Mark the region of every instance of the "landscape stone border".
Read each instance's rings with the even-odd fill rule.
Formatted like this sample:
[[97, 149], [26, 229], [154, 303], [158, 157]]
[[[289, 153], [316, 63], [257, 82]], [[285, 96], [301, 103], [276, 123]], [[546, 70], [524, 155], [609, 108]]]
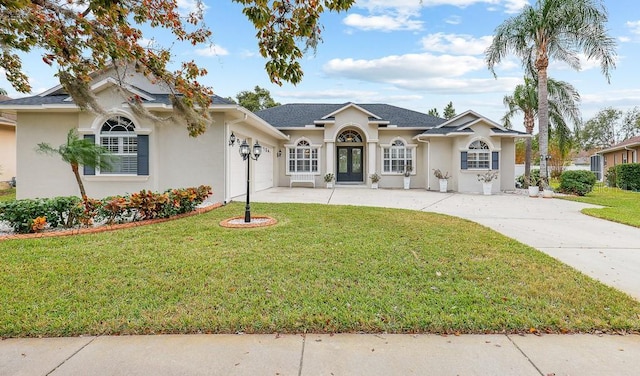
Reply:
[[90, 234], [103, 232], [148, 225], [152, 224], [161, 223], [208, 212], [223, 206], [220, 202], [215, 204], [200, 208], [190, 212], [181, 214], [167, 218], [161, 218], [146, 220], [123, 223], [119, 224], [105, 225], [87, 228], [76, 228], [58, 231], [47, 231], [38, 233], [22, 234], [17, 234], [0, 236], [0, 241], [14, 239], [23, 239], [46, 238], [84, 234]]
[[[274, 218], [267, 216], [260, 215], [251, 216], [251, 222], [247, 223], [244, 222], [244, 216], [239, 216], [226, 219], [220, 222], [220, 226], [227, 228], [249, 228], [266, 227], [275, 225], [278, 221]], [[255, 218], [258, 221], [254, 221]]]

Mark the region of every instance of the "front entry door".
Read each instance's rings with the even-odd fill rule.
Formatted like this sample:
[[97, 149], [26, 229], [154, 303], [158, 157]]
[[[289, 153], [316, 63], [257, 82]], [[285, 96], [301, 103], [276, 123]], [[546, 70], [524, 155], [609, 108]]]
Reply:
[[363, 182], [363, 146], [353, 146], [345, 147], [341, 146], [337, 148], [337, 182]]

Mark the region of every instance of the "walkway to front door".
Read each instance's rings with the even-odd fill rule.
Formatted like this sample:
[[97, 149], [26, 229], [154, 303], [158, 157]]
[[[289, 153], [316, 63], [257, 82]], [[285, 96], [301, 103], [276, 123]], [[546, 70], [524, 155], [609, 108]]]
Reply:
[[363, 182], [363, 146], [337, 146], [337, 182]]

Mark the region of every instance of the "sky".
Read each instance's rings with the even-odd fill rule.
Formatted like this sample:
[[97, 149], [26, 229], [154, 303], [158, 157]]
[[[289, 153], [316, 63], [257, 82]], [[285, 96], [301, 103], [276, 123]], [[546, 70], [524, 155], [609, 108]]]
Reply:
[[[193, 60], [210, 72], [201, 82], [212, 87], [216, 95], [234, 98], [239, 92], [259, 86], [268, 90], [276, 101], [282, 103], [385, 103], [426, 113], [434, 107], [442, 114], [445, 106], [451, 101], [457, 113], [472, 110], [499, 123], [506, 110], [502, 99], [524, 80], [521, 63], [511, 55], [496, 67], [497, 78], [493, 77], [484, 60], [484, 52], [491, 42], [494, 29], [505, 20], [519, 13], [526, 4], [534, 4], [533, 0], [358, 0], [348, 12], [322, 14], [323, 40], [315, 52], [309, 51], [301, 61], [305, 78], [297, 85], [286, 84], [279, 86], [271, 83], [264, 68], [266, 60], [259, 55], [255, 29], [242, 13], [242, 6], [229, 0], [204, 0], [206, 5], [205, 22], [213, 30], [212, 45], [196, 47], [173, 45], [174, 62]], [[640, 75], [637, 68], [640, 57], [640, 8], [635, 0], [605, 0], [604, 4], [609, 14], [608, 34], [616, 40], [617, 61], [609, 83], [601, 72], [599, 62], [582, 59], [582, 69], [578, 72], [558, 61], [550, 61], [549, 77], [573, 84], [581, 95], [580, 109], [585, 122], [606, 106], [626, 110], [640, 105]], [[24, 67], [36, 94], [57, 85], [55, 71], [42, 63], [41, 54], [35, 51], [24, 57]], [[172, 44], [165, 33], [146, 30], [145, 37], [165, 45]], [[25, 96], [12, 89], [0, 71], [0, 85], [13, 97]], [[178, 0], [180, 6], [188, 10], [194, 0]], [[523, 131], [521, 120], [516, 118], [514, 128]]]

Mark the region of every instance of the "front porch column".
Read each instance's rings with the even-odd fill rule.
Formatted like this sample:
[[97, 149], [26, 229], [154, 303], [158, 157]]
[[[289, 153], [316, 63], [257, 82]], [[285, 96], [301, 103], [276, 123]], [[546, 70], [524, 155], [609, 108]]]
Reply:
[[328, 173], [335, 173], [334, 168], [335, 170], [335, 143], [332, 141], [326, 141], [326, 159], [325, 164], [326, 162], [325, 169], [326, 169], [325, 174]]
[[377, 171], [376, 166], [376, 154], [377, 146], [378, 146], [377, 142], [370, 142], [372, 141], [368, 142], [368, 159], [367, 157], [368, 163], [368, 170], [365, 175], [365, 182], [370, 185], [368, 177], [372, 174], [376, 172], [380, 175], [380, 171]]

